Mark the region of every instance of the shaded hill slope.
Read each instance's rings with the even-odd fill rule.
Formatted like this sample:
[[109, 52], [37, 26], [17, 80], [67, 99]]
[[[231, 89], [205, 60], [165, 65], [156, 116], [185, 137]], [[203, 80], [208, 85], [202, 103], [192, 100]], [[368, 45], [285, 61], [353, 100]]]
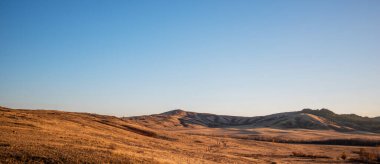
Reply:
[[159, 114], [146, 116], [128, 117], [124, 119], [130, 120], [149, 127], [174, 128], [200, 128], [204, 127], [217, 128], [235, 127], [236, 128], [263, 128], [294, 129], [298, 128], [303, 129], [328, 130], [345, 131], [357, 131], [380, 132], [380, 120], [377, 118], [373, 118], [363, 117], [352, 114], [336, 114], [329, 110], [325, 109], [317, 110], [305, 109], [301, 111], [280, 113], [265, 116], [249, 117], [230, 116], [224, 115], [219, 115], [204, 113], [189, 112], [181, 110], [175, 110]]
[[305, 109], [301, 111], [301, 112], [315, 115], [319, 117], [325, 118], [325, 119], [335, 123], [343, 127], [348, 127], [352, 129], [364, 131], [376, 132], [380, 132], [380, 121], [379, 117], [372, 118], [359, 116], [355, 114], [336, 114], [329, 110], [325, 109], [317, 110]]

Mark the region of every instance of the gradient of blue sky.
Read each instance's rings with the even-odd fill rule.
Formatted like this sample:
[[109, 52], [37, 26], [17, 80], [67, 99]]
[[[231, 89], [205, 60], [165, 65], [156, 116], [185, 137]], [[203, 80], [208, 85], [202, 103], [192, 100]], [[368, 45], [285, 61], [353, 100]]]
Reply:
[[134, 115], [158, 113], [177, 108], [201, 112], [248, 116], [269, 114], [279, 112], [299, 110], [303, 108], [328, 108], [338, 113], [354, 113], [370, 116], [380, 115], [380, 0], [288, 0], [237, 1], [205, 0], [186, 1], [162, 0], [94, 1], [96, 0], [28, 1], [1, 0], [0, 8], [0, 105], [18, 108], [36, 108], [55, 109], [117, 115]]

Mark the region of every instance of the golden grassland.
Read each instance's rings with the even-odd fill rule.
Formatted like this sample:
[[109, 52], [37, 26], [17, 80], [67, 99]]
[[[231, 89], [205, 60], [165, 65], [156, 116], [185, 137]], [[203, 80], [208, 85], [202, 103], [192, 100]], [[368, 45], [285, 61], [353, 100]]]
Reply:
[[[116, 117], [84, 113], [79, 113], [45, 110], [27, 110], [0, 108], [0, 163], [21, 163], [30, 162], [53, 163], [338, 163], [357, 162], [365, 155], [378, 153], [379, 148], [373, 147], [343, 146], [303, 144], [293, 144], [258, 141], [219, 135], [212, 135], [212, 133], [205, 133], [201, 135], [195, 134], [190, 135], [185, 132], [165, 130], [143, 126], [134, 122]], [[376, 162], [371, 158], [369, 162]]]

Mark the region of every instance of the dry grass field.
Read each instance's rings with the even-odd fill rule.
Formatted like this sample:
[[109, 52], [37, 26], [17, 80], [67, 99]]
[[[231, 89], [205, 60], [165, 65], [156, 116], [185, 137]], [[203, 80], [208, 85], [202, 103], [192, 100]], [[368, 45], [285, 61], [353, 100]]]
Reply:
[[[248, 138], [238, 138], [228, 134], [238, 133], [236, 129], [221, 129], [217, 128], [195, 129], [183, 129], [173, 130], [154, 128], [150, 128], [135, 121], [116, 117], [84, 113], [78, 113], [48, 110], [28, 110], [0, 108], [0, 163], [125, 163], [257, 163], [347, 163], [370, 162], [375, 163], [379, 155], [379, 147], [342, 146], [334, 145], [299, 144], [280, 143], [252, 140]], [[274, 136], [302, 138], [306, 139], [322, 137], [346, 137], [352, 135], [366, 139], [379, 139], [379, 134], [352, 134], [329, 131], [293, 130], [282, 130], [266, 128], [260, 129], [247, 129], [254, 132], [247, 134], [257, 134]]]

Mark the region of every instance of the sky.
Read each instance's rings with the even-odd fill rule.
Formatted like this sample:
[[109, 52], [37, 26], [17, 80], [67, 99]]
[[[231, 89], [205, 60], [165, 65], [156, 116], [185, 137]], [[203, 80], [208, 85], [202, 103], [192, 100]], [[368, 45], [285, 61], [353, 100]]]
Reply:
[[237, 0], [109, 0], [33, 0], [0, 0], [0, 106], [31, 109], [53, 109], [69, 111], [95, 113], [120, 116], [131, 116], [158, 113], [180, 108], [188, 111], [243, 116], [253, 116], [300, 110], [304, 108], [327, 108], [337, 113], [354, 113], [365, 116], [380, 116], [380, 0]]

